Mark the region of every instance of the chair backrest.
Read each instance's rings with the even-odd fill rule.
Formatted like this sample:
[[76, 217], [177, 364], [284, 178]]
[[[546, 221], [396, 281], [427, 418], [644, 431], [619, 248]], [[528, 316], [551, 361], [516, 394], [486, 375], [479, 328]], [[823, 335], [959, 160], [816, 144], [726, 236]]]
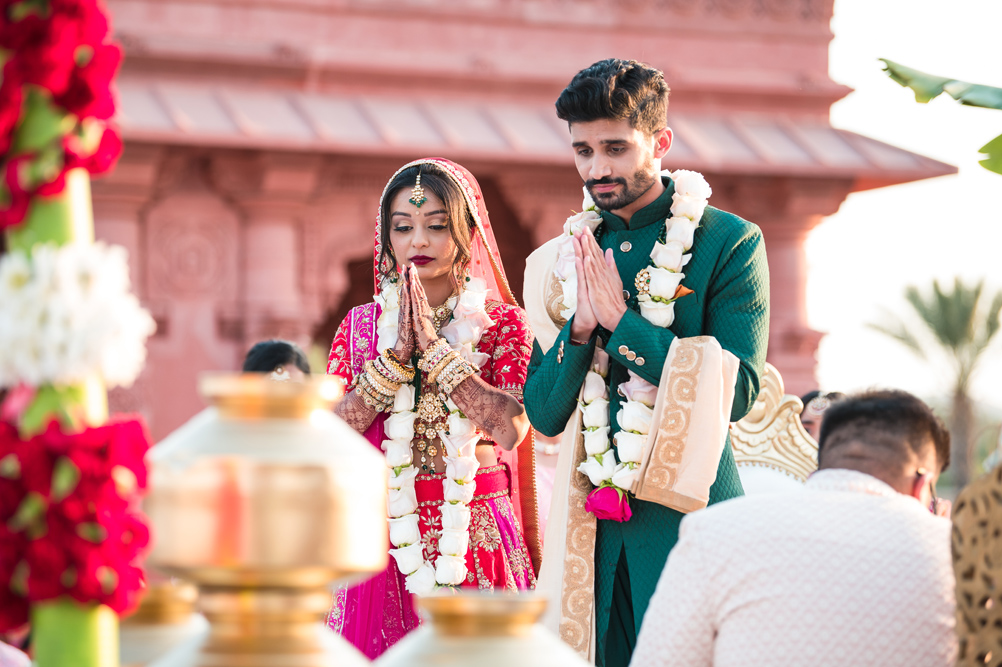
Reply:
[[972, 482], [961, 491], [953, 507], [952, 551], [956, 585], [957, 619], [956, 627], [959, 643], [958, 667], [973, 665], [1002, 666], [1002, 560], [998, 556], [1002, 550], [1002, 467], [998, 467]]
[[741, 480], [747, 495], [798, 489], [817, 468], [817, 444], [804, 428], [800, 420], [803, 404], [797, 396], [785, 394], [783, 380], [775, 367], [766, 363], [759, 395], [750, 413], [730, 427], [732, 445]]

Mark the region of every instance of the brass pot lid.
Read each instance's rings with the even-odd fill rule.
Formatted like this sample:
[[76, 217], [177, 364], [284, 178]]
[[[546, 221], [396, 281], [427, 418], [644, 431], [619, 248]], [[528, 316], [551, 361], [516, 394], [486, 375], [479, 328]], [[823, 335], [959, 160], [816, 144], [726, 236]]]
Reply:
[[544, 596], [531, 593], [510, 594], [488, 593], [461, 590], [452, 594], [417, 598], [418, 607], [430, 620], [436, 634], [453, 637], [521, 636], [528, 634], [541, 617], [548, 601]]
[[316, 409], [330, 410], [344, 394], [344, 384], [340, 378], [333, 376], [310, 377], [302, 381], [282, 381], [273, 379], [269, 374], [257, 373], [245, 373], [241, 374], [212, 372], [202, 374], [199, 380], [199, 393], [212, 405], [218, 408], [222, 417], [245, 419], [263, 419], [280, 418], [303, 419]]

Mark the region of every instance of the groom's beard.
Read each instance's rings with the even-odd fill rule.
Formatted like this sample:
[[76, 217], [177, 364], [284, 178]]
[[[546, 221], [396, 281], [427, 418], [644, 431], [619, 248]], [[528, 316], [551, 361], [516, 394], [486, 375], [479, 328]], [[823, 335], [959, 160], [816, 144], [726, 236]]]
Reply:
[[[628, 183], [625, 178], [607, 178], [586, 181], [585, 185], [598, 208], [608, 211], [619, 210], [628, 206], [644, 195], [655, 183], [659, 172], [648, 173], [638, 169]], [[610, 184], [619, 184], [623, 186], [619, 192], [597, 193], [592, 189], [597, 185], [608, 185]]]

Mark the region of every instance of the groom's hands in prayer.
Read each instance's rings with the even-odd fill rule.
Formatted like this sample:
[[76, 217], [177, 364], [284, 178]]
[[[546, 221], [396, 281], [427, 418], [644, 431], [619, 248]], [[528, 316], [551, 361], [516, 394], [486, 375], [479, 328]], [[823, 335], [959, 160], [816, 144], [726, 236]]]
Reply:
[[[603, 253], [590, 228], [586, 228], [579, 234], [585, 280], [581, 281], [579, 272], [579, 284], [583, 282], [587, 283], [588, 301], [596, 319], [607, 330], [614, 332], [626, 310], [623, 291], [623, 283], [615, 263], [611, 249]], [[578, 244], [578, 237], [576, 236], [575, 249], [577, 254]], [[583, 305], [579, 299], [578, 313]]]

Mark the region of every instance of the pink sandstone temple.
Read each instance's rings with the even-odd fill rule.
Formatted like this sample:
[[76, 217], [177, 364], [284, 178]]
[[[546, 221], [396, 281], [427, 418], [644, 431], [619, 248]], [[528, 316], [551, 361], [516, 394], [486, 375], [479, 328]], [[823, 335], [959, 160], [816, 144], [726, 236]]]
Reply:
[[341, 317], [351, 306], [371, 299], [372, 234], [378, 196], [395, 167], [415, 157], [438, 155], [461, 161], [480, 179], [516, 295], [521, 293], [523, 260], [535, 246], [555, 235], [570, 212], [581, 206], [581, 181], [574, 170], [566, 126], [555, 117], [552, 102], [577, 70], [610, 56], [638, 59], [663, 69], [673, 92], [668, 118], [677, 138], [663, 165], [702, 171], [714, 189], [714, 204], [756, 222], [764, 230], [772, 279], [770, 358], [795, 394], [814, 388], [815, 353], [822, 334], [806, 326], [804, 237], [852, 192], [951, 173], [952, 167], [829, 125], [829, 106], [850, 91], [827, 76], [833, 0], [106, 0], [126, 56], [119, 84], [121, 126], [127, 149], [113, 174], [93, 184], [97, 237], [128, 247], [136, 290], [159, 323], [146, 370], [133, 388], [111, 392], [112, 409], [143, 412], [157, 441], [203, 407], [195, 389], [198, 373], [207, 370], [237, 370], [248, 347], [265, 337], [282, 337], [326, 349]]

